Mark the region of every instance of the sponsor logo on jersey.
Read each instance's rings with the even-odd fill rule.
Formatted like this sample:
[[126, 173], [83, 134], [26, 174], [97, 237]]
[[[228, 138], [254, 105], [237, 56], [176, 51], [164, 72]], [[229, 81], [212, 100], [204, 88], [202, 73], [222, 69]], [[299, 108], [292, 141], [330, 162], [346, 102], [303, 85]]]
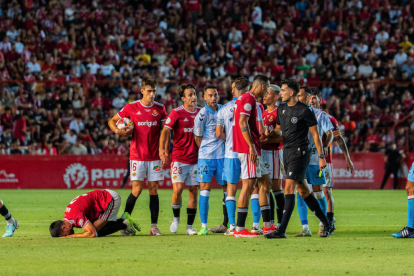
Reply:
[[159, 166], [155, 166], [154, 165], [153, 170], [159, 172], [157, 171], [161, 171], [161, 167]]
[[79, 163], [75, 163], [73, 164], [72, 164], [66, 168], [66, 172], [63, 177], [68, 189], [72, 187], [73, 184], [77, 189], [82, 189], [89, 181], [89, 173], [86, 167]]
[[152, 110], [150, 109], [145, 109], [146, 112], [150, 112]]
[[171, 118], [169, 117], [168, 116], [166, 123], [167, 124], [169, 124], [171, 122]]
[[17, 179], [13, 173], [7, 174], [5, 170], [1, 170], [0, 173], [0, 183], [16, 183], [20, 181]]
[[270, 164], [266, 163], [265, 162], [265, 166], [268, 170], [270, 168]]
[[146, 126], [150, 127], [153, 126], [157, 126], [157, 121], [152, 122], [147, 120], [148, 121], [143, 122], [139, 122], [138, 121], [137, 126]]
[[205, 120], [204, 119], [205, 114], [200, 114], [199, 120], [201, 121]]
[[189, 121], [186, 117], [184, 120], [185, 121]]
[[155, 110], [153, 110], [152, 115], [154, 116], [158, 116], [158, 112]]
[[294, 124], [296, 124], [298, 120], [296, 117], [292, 117], [291, 122]]
[[138, 110], [137, 115], [141, 115], [141, 112], [139, 111]]
[[195, 169], [194, 174], [197, 174], [197, 170], [196, 171]]
[[197, 116], [190, 116], [191, 118], [195, 118]]
[[193, 132], [193, 128], [184, 128], [183, 131], [186, 132]]
[[251, 111], [252, 107], [251, 104], [247, 103], [244, 105], [244, 109], [247, 111]]

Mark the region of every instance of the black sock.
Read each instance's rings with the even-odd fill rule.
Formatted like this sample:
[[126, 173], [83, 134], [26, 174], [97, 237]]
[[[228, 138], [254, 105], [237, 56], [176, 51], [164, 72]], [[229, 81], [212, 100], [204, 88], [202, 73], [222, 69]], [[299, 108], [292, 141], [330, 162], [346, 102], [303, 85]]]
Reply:
[[237, 225], [235, 226], [240, 227], [245, 227], [245, 224], [248, 212], [248, 208], [240, 208], [239, 206], [238, 210]]
[[196, 215], [197, 211], [197, 208], [187, 208], [187, 225], [193, 225]]
[[180, 211], [182, 206], [181, 204], [179, 205], [170, 204], [172, 205], [173, 215], [174, 217], [178, 217], [179, 219], [180, 215]]
[[98, 232], [98, 237], [101, 237], [109, 235], [121, 230], [125, 230], [127, 227], [127, 225], [123, 223], [123, 219], [118, 219], [117, 221], [113, 221], [107, 222], [107, 224], [99, 231]]
[[295, 195], [293, 194], [289, 194], [285, 196], [285, 204], [284, 208], [285, 212], [284, 211], [283, 217], [281, 223], [279, 227], [279, 231], [283, 233], [286, 232], [286, 229], [288, 225], [289, 221], [295, 206]]
[[275, 218], [275, 202], [274, 198], [272, 194], [269, 195], [270, 211], [270, 221], [273, 222], [274, 222]]
[[327, 218], [323, 212], [319, 204], [319, 203], [312, 193], [306, 198], [303, 199], [311, 211], [315, 213], [315, 214], [324, 225], [328, 225], [329, 223]]
[[229, 221], [228, 216], [227, 209], [225, 204], [225, 200], [223, 197], [223, 204], [222, 202], [223, 208], [223, 216], [224, 214], [223, 222], [222, 224], [227, 227]]
[[133, 209], [134, 209], [137, 198], [138, 197], [136, 197], [131, 193], [128, 197], [126, 203], [126, 204], [124, 212], [126, 212], [130, 214], [132, 214]]
[[158, 220], [159, 212], [159, 199], [158, 194], [156, 195], [150, 195], [149, 208], [150, 208], [151, 218], [151, 224], [157, 224]]
[[327, 218], [331, 221], [333, 221], [334, 213], [332, 212], [327, 212]]
[[414, 231], [414, 228], [407, 227], [407, 228], [410, 232]]
[[270, 222], [271, 216], [271, 209], [270, 205], [260, 206], [262, 218], [263, 219], [263, 223], [265, 223]]
[[3, 205], [0, 209], [0, 214], [7, 220], [9, 220], [11, 217], [11, 215], [5, 205], [3, 203]]
[[277, 217], [278, 223], [281, 223], [284, 211], [285, 203], [285, 198], [284, 194], [282, 190], [278, 191], [274, 191], [273, 193], [275, 197], [277, 210]]

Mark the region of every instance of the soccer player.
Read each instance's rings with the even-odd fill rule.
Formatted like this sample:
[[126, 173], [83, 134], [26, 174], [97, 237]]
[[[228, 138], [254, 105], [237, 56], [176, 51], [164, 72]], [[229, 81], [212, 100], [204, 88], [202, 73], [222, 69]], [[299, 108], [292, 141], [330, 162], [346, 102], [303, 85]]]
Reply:
[[398, 238], [414, 238], [414, 162], [413, 162], [409, 172], [407, 180], [406, 189], [408, 197], [407, 219], [407, 226], [397, 233], [393, 233], [392, 236]]
[[[119, 220], [117, 217], [121, 204], [121, 199], [118, 193], [112, 190], [107, 189], [105, 190], [97, 190], [83, 194], [72, 200], [66, 208], [63, 220], [57, 220], [50, 225], [49, 230], [52, 237], [81, 238], [91, 238], [109, 235], [121, 230], [127, 231], [129, 235], [135, 235], [135, 231], [140, 231], [140, 228], [126, 212]], [[82, 228], [84, 233], [74, 234], [73, 227]]]
[[[280, 224], [282, 219], [285, 202], [282, 185], [283, 174], [281, 174], [281, 164], [280, 160], [279, 149], [283, 147], [283, 143], [270, 143], [269, 139], [262, 142], [262, 157], [269, 174], [272, 181], [272, 190], [273, 196], [270, 194], [271, 218], [271, 223], [274, 224], [275, 216], [275, 205], [277, 205], [277, 228]], [[276, 85], [271, 84], [268, 93], [263, 97], [263, 102], [267, 107], [263, 114], [264, 125], [267, 131], [268, 132], [274, 130], [276, 124], [277, 112], [277, 103], [279, 99], [280, 87]]]
[[200, 110], [195, 119], [194, 124], [194, 133], [195, 141], [199, 149], [198, 155], [197, 174], [196, 181], [200, 183], [200, 197], [199, 202], [200, 216], [202, 224], [202, 229], [196, 234], [201, 235], [207, 235], [209, 231], [216, 233], [224, 233], [227, 229], [228, 220], [226, 206], [223, 205], [224, 220], [222, 224], [215, 228], [208, 229], [208, 221], [209, 201], [211, 186], [211, 182], [214, 174], [217, 183], [223, 187], [224, 197], [223, 202], [225, 202], [227, 186], [222, 179], [225, 151], [224, 144], [224, 140], [216, 138], [215, 133], [217, 114], [221, 107], [218, 103], [219, 98], [216, 85], [206, 85], [204, 88], [204, 98], [206, 105]]
[[[151, 226], [150, 235], [162, 235], [157, 226], [159, 211], [159, 206], [158, 187], [159, 181], [164, 179], [162, 172], [162, 166], [159, 154], [159, 143], [160, 133], [164, 126], [164, 123], [167, 117], [167, 113], [165, 107], [160, 103], [154, 101], [156, 93], [157, 83], [153, 78], [143, 78], [142, 83], [141, 92], [143, 96], [142, 99], [128, 104], [109, 121], [109, 126], [113, 132], [117, 133], [121, 136], [126, 137], [133, 135], [130, 148], [130, 161], [131, 173], [130, 178], [132, 181], [132, 191], [126, 202], [125, 211], [130, 215], [134, 208], [136, 201], [143, 189], [145, 179], [147, 179], [148, 188], [150, 197], [149, 205], [151, 216]], [[134, 122], [134, 130], [117, 129], [116, 123], [119, 119], [127, 117]]]
[[298, 82], [291, 79], [281, 81], [282, 85], [280, 94], [283, 102], [278, 108], [275, 128], [269, 135], [270, 137], [279, 136], [282, 130], [283, 142], [283, 163], [286, 174], [285, 195], [285, 206], [282, 221], [279, 227], [275, 231], [264, 234], [265, 238], [286, 238], [286, 229], [295, 205], [295, 190], [297, 190], [308, 206], [322, 222], [324, 225], [324, 230], [320, 237], [329, 237], [332, 226], [322, 210], [317, 200], [311, 193], [308, 187], [304, 182], [306, 171], [310, 161], [310, 154], [308, 132], [311, 131], [319, 157], [319, 167], [321, 171], [326, 167], [321, 140], [319, 134], [316, 116], [312, 109], [298, 100], [299, 86]]
[[245, 224], [251, 192], [257, 181], [260, 189], [259, 194], [259, 201], [261, 209], [264, 227], [263, 228], [263, 233], [267, 233], [275, 230], [275, 226], [270, 224], [270, 214], [269, 195], [271, 187], [271, 181], [267, 170], [261, 157], [260, 133], [257, 121], [261, 116], [260, 106], [256, 104], [256, 98], [263, 98], [269, 87], [269, 79], [263, 75], [258, 75], [254, 78], [250, 92], [244, 93], [237, 99], [233, 119], [233, 139], [234, 151], [238, 153], [238, 157], [241, 163], [241, 173], [243, 186], [239, 196], [238, 205], [238, 213], [236, 230], [234, 232], [234, 237], [239, 238], [244, 237], [248, 238], [259, 237], [259, 233], [253, 233], [245, 229]]
[[5, 218], [7, 225], [5, 234], [1, 237], [11, 237], [13, 236], [15, 231], [18, 227], [19, 225], [18, 221], [13, 218], [4, 204], [4, 203], [0, 198], [0, 214]]
[[[334, 214], [334, 199], [332, 194], [333, 182], [333, 167], [331, 154], [329, 145], [323, 151], [327, 152], [325, 158], [327, 165], [325, 172], [326, 183], [324, 186], [324, 192], [327, 202], [327, 216], [330, 221], [334, 224], [335, 223]], [[333, 138], [338, 144], [344, 155], [346, 163], [346, 169], [352, 173], [354, 172], [354, 166], [351, 160], [347, 146], [339, 128], [337, 120], [329, 114], [326, 114], [334, 127], [333, 131]], [[311, 88], [312, 92], [311, 101], [312, 106], [319, 109], [321, 108], [321, 102], [322, 96], [321, 91], [317, 88]], [[326, 135], [324, 135], [322, 141], [325, 146], [327, 139]]]
[[[313, 194], [318, 201], [325, 215], [326, 215], [327, 205], [326, 199], [322, 189], [322, 185], [326, 184], [326, 180], [324, 172], [320, 174], [318, 162], [318, 156], [311, 133], [309, 132], [308, 136], [310, 141], [311, 153], [310, 162], [306, 172], [306, 181]], [[325, 143], [323, 145], [324, 153], [327, 153], [326, 149], [328, 148], [333, 138], [333, 132], [332, 134], [333, 127], [326, 113], [319, 109], [312, 107], [318, 122], [318, 131], [321, 139], [323, 135], [326, 135]], [[297, 202], [299, 215], [302, 223], [302, 230], [294, 236], [298, 237], [303, 237], [312, 236], [308, 223], [308, 208], [304, 200], [297, 194]], [[312, 91], [309, 87], [303, 86], [300, 89], [298, 96], [299, 101], [300, 101], [308, 106], [311, 104], [311, 95]], [[322, 234], [323, 228], [322, 222], [320, 225], [318, 235]]]
[[177, 233], [180, 220], [180, 212], [182, 205], [182, 193], [184, 189], [184, 184], [188, 186], [189, 194], [189, 201], [187, 207], [187, 222], [186, 235], [193, 235], [198, 234], [193, 227], [194, 220], [196, 215], [197, 207], [198, 182], [196, 182], [197, 170], [198, 148], [195, 142], [193, 131], [194, 125], [194, 120], [200, 109], [197, 105], [197, 100], [196, 89], [194, 85], [190, 83], [182, 83], [179, 88], [178, 93], [183, 102], [183, 104], [171, 112], [166, 121], [161, 135], [159, 153], [163, 165], [167, 164], [170, 145], [170, 135], [172, 129], [174, 140], [172, 154], [171, 173], [171, 177], [173, 185], [173, 192], [171, 205], [173, 210], [173, 221], [170, 227], [171, 233]]

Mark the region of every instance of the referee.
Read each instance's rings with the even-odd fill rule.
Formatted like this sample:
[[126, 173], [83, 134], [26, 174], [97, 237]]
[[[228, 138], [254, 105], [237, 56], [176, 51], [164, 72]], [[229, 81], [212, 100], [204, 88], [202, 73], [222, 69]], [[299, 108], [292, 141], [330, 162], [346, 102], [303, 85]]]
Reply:
[[268, 136], [275, 137], [282, 135], [283, 139], [283, 162], [286, 174], [285, 195], [285, 211], [283, 215], [282, 222], [277, 230], [264, 235], [267, 238], [286, 238], [286, 229], [295, 205], [295, 190], [297, 190], [308, 206], [311, 209], [324, 225], [324, 229], [320, 237], [328, 237], [331, 231], [332, 225], [323, 212], [318, 202], [304, 182], [306, 170], [310, 162], [311, 153], [309, 147], [308, 133], [311, 132], [319, 155], [319, 166], [321, 172], [326, 166], [325, 157], [323, 153], [322, 143], [318, 131], [317, 119], [312, 109], [305, 104], [299, 101], [297, 97], [300, 87], [297, 81], [291, 79], [280, 82], [282, 83], [280, 95], [283, 102], [279, 107], [277, 111], [276, 127]]

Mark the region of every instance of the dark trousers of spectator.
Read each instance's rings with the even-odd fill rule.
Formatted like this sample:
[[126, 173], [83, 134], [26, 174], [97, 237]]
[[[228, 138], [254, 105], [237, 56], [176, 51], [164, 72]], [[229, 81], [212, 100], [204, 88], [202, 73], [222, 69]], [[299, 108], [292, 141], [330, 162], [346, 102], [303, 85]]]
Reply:
[[127, 170], [124, 176], [124, 177], [121, 188], [124, 188], [130, 177], [130, 166], [129, 159], [127, 165]]
[[391, 174], [391, 172], [394, 176], [394, 189], [396, 189], [398, 185], [398, 173], [400, 165], [398, 164], [394, 164], [396, 165], [387, 165], [385, 169], [386, 169], [385, 172], [383, 180], [381, 185], [381, 189], [383, 189], [388, 179]]
[[252, 24], [254, 31], [255, 35], [256, 34], [263, 28], [262, 25], [256, 24]]

